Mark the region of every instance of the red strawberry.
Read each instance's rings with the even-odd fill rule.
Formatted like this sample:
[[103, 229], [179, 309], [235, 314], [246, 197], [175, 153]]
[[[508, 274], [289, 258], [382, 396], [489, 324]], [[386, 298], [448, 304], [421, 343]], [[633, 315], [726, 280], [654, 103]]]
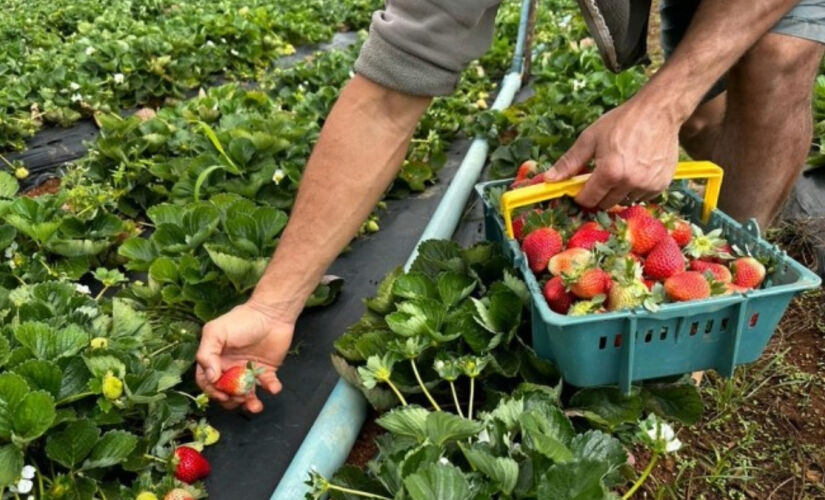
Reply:
[[656, 281], [649, 279], [644, 279], [642, 280], [647, 289], [651, 291], [656, 283]]
[[528, 259], [529, 267], [536, 273], [546, 270], [550, 259], [562, 249], [562, 239], [558, 232], [551, 228], [539, 228], [529, 233], [524, 239], [522, 243], [522, 248]]
[[190, 484], [207, 477], [211, 471], [210, 463], [195, 449], [188, 446], [180, 446], [175, 449], [173, 462], [175, 469], [175, 477], [181, 481]]
[[621, 219], [629, 219], [633, 217], [640, 216], [652, 217], [651, 213], [647, 209], [645, 206], [637, 204], [625, 208], [617, 214]]
[[574, 274], [592, 262], [593, 256], [589, 251], [582, 248], [570, 248], [555, 255], [550, 259], [548, 267], [551, 274], [555, 276], [560, 276], [564, 274]]
[[631, 251], [639, 255], [644, 256], [653, 249], [655, 245], [668, 236], [667, 230], [661, 222], [651, 216], [637, 216], [627, 219], [626, 224], [627, 226], [625, 235], [626, 239], [631, 245]]
[[193, 495], [189, 491], [182, 488], [176, 488], [171, 490], [164, 496], [164, 500], [195, 500]]
[[715, 280], [725, 283], [731, 283], [732, 279], [731, 271], [725, 266], [721, 264], [699, 260], [694, 260], [690, 262], [690, 269], [701, 273], [710, 272], [713, 276]]
[[517, 241], [521, 241], [523, 229], [525, 224], [526, 218], [526, 214], [522, 214], [512, 220], [513, 233], [514, 237]]
[[546, 283], [543, 289], [543, 294], [551, 310], [560, 314], [566, 314], [576, 297], [567, 290], [560, 276], [555, 276]]
[[253, 368], [252, 364], [249, 363], [245, 366], [234, 366], [224, 372], [215, 384], [217, 389], [227, 394], [235, 396], [242, 396], [248, 394], [253, 391], [256, 383], [256, 378], [260, 371]]
[[586, 270], [577, 278], [573, 282], [570, 288], [574, 295], [583, 299], [591, 299], [597, 295], [606, 294], [610, 289], [612, 282], [610, 275], [600, 268], [591, 268]]
[[696, 271], [685, 271], [673, 275], [666, 280], [664, 286], [667, 294], [673, 301], [686, 301], [704, 299], [709, 297], [711, 293], [710, 284], [703, 274]]
[[726, 291], [725, 295], [731, 294], [734, 293], [743, 293], [751, 289], [749, 289], [749, 288], [736, 285], [732, 283], [724, 283]]
[[589, 250], [593, 248], [598, 243], [604, 243], [609, 239], [610, 235], [609, 231], [603, 229], [598, 222], [592, 221], [584, 224], [571, 236], [567, 244], [567, 248], [581, 248]]
[[537, 170], [537, 162], [534, 160], [527, 160], [522, 163], [518, 169], [515, 180], [515, 182], [526, 180], [533, 174], [535, 174]]
[[686, 221], [678, 218], [673, 222], [673, 226], [670, 230], [671, 235], [680, 247], [684, 247], [690, 243], [692, 236], [692, 226]]
[[663, 280], [677, 273], [685, 270], [685, 265], [684, 258], [678, 245], [674, 238], [668, 236], [662, 240], [651, 250], [646, 259], [644, 265], [644, 271], [647, 276], [656, 280]]
[[544, 177], [543, 175], [537, 175], [527, 181], [527, 185], [532, 185], [539, 184], [545, 182]]
[[731, 265], [731, 269], [733, 273], [733, 284], [741, 287], [750, 288], [758, 288], [765, 278], [766, 272], [764, 265], [752, 257], [743, 257], [734, 261]]

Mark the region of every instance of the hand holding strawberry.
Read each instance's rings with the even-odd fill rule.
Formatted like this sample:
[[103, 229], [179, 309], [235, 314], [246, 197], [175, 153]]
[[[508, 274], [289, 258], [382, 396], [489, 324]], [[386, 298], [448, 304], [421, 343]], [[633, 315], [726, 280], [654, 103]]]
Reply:
[[196, 379], [199, 385], [209, 397], [218, 401], [228, 410], [242, 405], [245, 410], [255, 413], [262, 411], [263, 406], [254, 389], [240, 393], [225, 386], [219, 387], [219, 381], [224, 372], [242, 370], [250, 362], [258, 369], [254, 376], [263, 389], [272, 394], [277, 394], [281, 389], [281, 384], [276, 375], [276, 371], [286, 356], [290, 345], [294, 328], [293, 324], [280, 321], [269, 310], [254, 302], [250, 301], [209, 322], [204, 326], [201, 343], [197, 356]]

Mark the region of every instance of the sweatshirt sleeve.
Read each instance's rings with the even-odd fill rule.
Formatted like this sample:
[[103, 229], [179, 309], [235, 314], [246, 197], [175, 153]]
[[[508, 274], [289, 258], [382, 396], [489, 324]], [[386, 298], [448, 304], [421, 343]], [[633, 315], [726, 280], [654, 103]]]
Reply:
[[385, 8], [373, 14], [368, 38], [361, 50], [355, 65], [355, 71], [370, 80], [392, 89], [411, 95], [431, 96], [448, 95], [456, 89], [461, 73], [468, 63], [484, 54], [492, 42], [494, 23], [499, 0], [388, 0]]

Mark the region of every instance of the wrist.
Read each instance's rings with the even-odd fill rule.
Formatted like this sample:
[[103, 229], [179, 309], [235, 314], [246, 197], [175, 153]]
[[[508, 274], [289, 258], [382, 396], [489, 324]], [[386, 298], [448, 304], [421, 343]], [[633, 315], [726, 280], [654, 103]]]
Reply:
[[301, 301], [291, 298], [281, 299], [259, 286], [255, 289], [245, 305], [264, 316], [270, 321], [293, 325], [297, 320], [304, 306], [305, 300]]
[[695, 76], [691, 76], [680, 71], [680, 67], [674, 65], [670, 66], [666, 65], [645, 85], [637, 93], [631, 100], [640, 103], [644, 112], [653, 112], [666, 120], [675, 127], [679, 127], [688, 120], [700, 103], [707, 89], [712, 86], [712, 82], [706, 85], [702, 82], [697, 82]]

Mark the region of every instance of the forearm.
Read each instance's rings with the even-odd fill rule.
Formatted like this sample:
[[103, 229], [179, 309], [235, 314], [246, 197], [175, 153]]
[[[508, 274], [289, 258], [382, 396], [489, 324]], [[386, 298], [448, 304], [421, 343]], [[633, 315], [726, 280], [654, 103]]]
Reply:
[[729, 70], [744, 53], [776, 23], [799, 0], [702, 0], [688, 30], [672, 56], [637, 95], [637, 99], [657, 104], [658, 111], [670, 114], [674, 121], [682, 123], [690, 116], [712, 85]]
[[289, 321], [296, 319], [307, 299], [328, 267], [351, 240], [397, 173], [419, 119], [429, 104], [430, 98], [408, 96], [375, 84], [357, 75], [344, 89], [328, 117], [306, 168], [290, 219], [273, 258], [253, 293], [253, 300]]

